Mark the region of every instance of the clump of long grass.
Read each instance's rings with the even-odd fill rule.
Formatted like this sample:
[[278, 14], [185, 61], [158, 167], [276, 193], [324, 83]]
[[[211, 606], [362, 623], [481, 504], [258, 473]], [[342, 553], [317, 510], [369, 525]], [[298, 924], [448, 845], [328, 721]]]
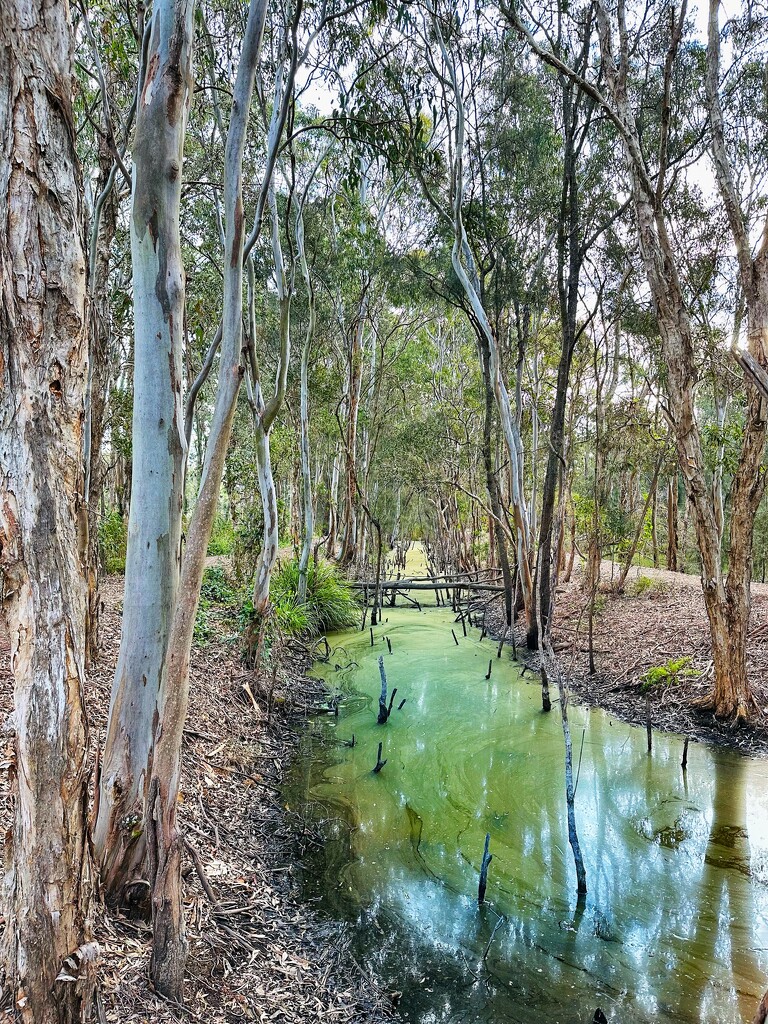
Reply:
[[306, 602], [302, 603], [298, 600], [299, 568], [296, 560], [282, 566], [272, 577], [270, 595], [278, 627], [286, 633], [311, 637], [356, 624], [360, 614], [360, 605], [348, 581], [336, 567], [324, 560], [308, 566]]

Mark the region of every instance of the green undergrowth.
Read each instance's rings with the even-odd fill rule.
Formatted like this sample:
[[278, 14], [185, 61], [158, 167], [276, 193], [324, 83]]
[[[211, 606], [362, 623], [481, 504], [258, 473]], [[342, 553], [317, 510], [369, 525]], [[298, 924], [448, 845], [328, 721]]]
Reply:
[[665, 581], [650, 577], [644, 574], [640, 574], [631, 582], [628, 588], [630, 594], [635, 597], [648, 596], [650, 597], [664, 594], [668, 591], [668, 587]]
[[641, 675], [641, 688], [644, 693], [656, 687], [677, 685], [683, 678], [695, 678], [700, 675], [700, 671], [691, 666], [691, 658], [683, 657], [658, 666], [651, 667]]
[[231, 640], [236, 640], [239, 632], [241, 612], [244, 601], [243, 592], [232, 583], [226, 570], [219, 565], [206, 568], [203, 578], [194, 630], [194, 642], [201, 647], [207, 644], [216, 636]]
[[205, 570], [195, 625], [194, 639], [197, 646], [206, 646], [214, 637], [243, 642], [245, 660], [249, 661], [255, 641], [263, 629], [264, 652], [268, 655], [271, 649], [285, 639], [292, 637], [308, 640], [327, 632], [353, 625], [359, 621], [361, 606], [346, 577], [333, 565], [323, 560], [308, 568], [307, 600], [303, 603], [298, 600], [299, 571], [297, 561], [279, 566], [273, 574], [270, 591], [271, 611], [266, 623], [258, 622], [254, 614], [250, 586], [236, 582], [230, 569], [220, 566], [211, 566]]
[[291, 635], [312, 638], [326, 632], [340, 629], [356, 624], [360, 615], [360, 605], [346, 577], [331, 563], [319, 560], [317, 565], [310, 563], [308, 570], [306, 603], [300, 603], [298, 598], [299, 576], [299, 563], [295, 560], [282, 566], [273, 576], [270, 594], [276, 623], [282, 631]]
[[101, 564], [107, 574], [125, 573], [125, 569], [127, 542], [127, 523], [116, 508], [103, 515], [98, 527], [98, 541]]
[[227, 516], [219, 515], [214, 522], [207, 550], [208, 556], [215, 556], [228, 555], [232, 553], [235, 542], [235, 530], [231, 521]]

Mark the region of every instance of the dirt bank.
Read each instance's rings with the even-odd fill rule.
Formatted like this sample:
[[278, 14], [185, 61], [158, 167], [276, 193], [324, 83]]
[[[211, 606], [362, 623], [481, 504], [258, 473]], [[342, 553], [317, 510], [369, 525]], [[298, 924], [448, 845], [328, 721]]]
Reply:
[[[148, 981], [150, 933], [147, 923], [98, 912], [97, 937], [102, 949], [99, 1020], [114, 1024], [160, 1024], [173, 1021], [203, 1021], [210, 1024], [250, 1021], [312, 1024], [385, 1020], [389, 1001], [348, 954], [344, 929], [313, 916], [299, 900], [290, 823], [278, 796], [280, 783], [304, 716], [324, 698], [315, 684], [305, 678], [306, 654], [299, 648], [286, 652], [274, 699], [270, 702], [253, 694], [253, 676], [240, 664], [239, 645], [231, 627], [212, 610], [208, 643], [194, 647], [190, 711], [185, 736], [181, 825], [190, 848], [185, 867], [185, 906], [190, 952], [185, 1007], [170, 1005], [151, 992]], [[87, 698], [92, 750], [103, 741], [113, 673], [119, 646], [123, 578], [111, 577], [104, 583], [100, 661], [90, 678]], [[0, 637], [0, 667], [3, 718], [11, 710], [12, 694], [7, 637]], [[9, 822], [6, 776], [2, 781], [2, 827]]]
[[[729, 723], [718, 721], [711, 713], [693, 709], [692, 702], [708, 692], [713, 676], [708, 626], [698, 577], [659, 570], [633, 568], [624, 594], [617, 595], [610, 589], [611, 563], [603, 563], [603, 579], [594, 626], [595, 675], [589, 675], [587, 606], [579, 575], [558, 590], [552, 641], [571, 691], [579, 701], [601, 707], [627, 722], [646, 723], [646, 694], [650, 696], [652, 726], [757, 756], [768, 756], [768, 585], [755, 584], [749, 641], [748, 664], [756, 705], [751, 721], [736, 728]], [[645, 686], [647, 671], [686, 658], [682, 671], [672, 678]], [[503, 618], [499, 601], [488, 607], [487, 626], [490, 636], [501, 637]], [[535, 666], [536, 658], [523, 649], [520, 655]], [[524, 643], [524, 631], [518, 626], [516, 636], [518, 643]]]

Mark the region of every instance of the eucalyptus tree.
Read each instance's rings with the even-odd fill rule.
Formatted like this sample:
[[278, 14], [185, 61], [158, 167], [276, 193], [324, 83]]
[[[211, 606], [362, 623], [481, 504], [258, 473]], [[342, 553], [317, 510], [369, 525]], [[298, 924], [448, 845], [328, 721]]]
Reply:
[[[480, 81], [475, 77], [478, 70], [462, 53], [460, 39], [445, 35], [442, 15], [435, 8], [430, 8], [429, 29], [435, 36], [441, 58], [441, 66], [436, 65], [429, 56], [432, 73], [440, 85], [445, 126], [448, 137], [446, 141], [450, 180], [449, 192], [451, 208], [450, 221], [453, 233], [451, 265], [467, 302], [468, 314], [475, 330], [487, 390], [492, 391], [506, 449], [510, 479], [510, 494], [516, 555], [516, 576], [522, 591], [527, 631], [534, 629], [532, 530], [525, 486], [524, 447], [521, 432], [520, 407], [514, 414], [502, 366], [500, 342], [491, 324], [483, 298], [484, 290], [475, 254], [468, 235], [465, 220], [465, 165], [467, 141], [466, 93], [480, 89]], [[450, 18], [444, 23], [455, 27], [457, 20], [449, 10]], [[488, 473], [490, 494], [495, 489]]]
[[171, 615], [163, 682], [160, 692], [144, 818], [147, 840], [152, 901], [153, 949], [151, 966], [153, 981], [160, 992], [180, 1001], [183, 996], [183, 981], [187, 951], [181, 889], [182, 838], [178, 828], [177, 813], [180, 782], [182, 736], [188, 707], [190, 655], [195, 621], [209, 538], [216, 512], [230, 434], [244, 368], [242, 364], [243, 270], [244, 255], [243, 160], [250, 107], [259, 59], [267, 5], [265, 0], [251, 0], [235, 83], [226, 146], [224, 172], [225, 259], [221, 358], [215, 404], [197, 501], [188, 528], [178, 601], [167, 609]]
[[[12, 800], [13, 824], [6, 841], [3, 895], [2, 982], [12, 1014], [35, 1024], [71, 1024], [90, 1013], [97, 948], [91, 933], [92, 864], [88, 836], [88, 733], [83, 695], [86, 603], [83, 508], [85, 504], [82, 440], [88, 370], [87, 269], [81, 175], [76, 149], [72, 95], [73, 43], [68, 5], [51, 2], [36, 5], [10, 0], [0, 15], [0, 139], [4, 152], [14, 157], [0, 162], [0, 192], [6, 212], [0, 231], [0, 374], [0, 482], [0, 565], [3, 574], [4, 610], [11, 642], [14, 683]], [[71, 971], [82, 978], [73, 985]]]
[[114, 273], [122, 254], [117, 238], [123, 202], [130, 194], [131, 184], [125, 161], [137, 105], [135, 65], [139, 57], [145, 30], [141, 11], [137, 25], [110, 10], [109, 30], [114, 44], [101, 53], [96, 40], [97, 33], [103, 37], [105, 12], [78, 4], [76, 34], [80, 39], [75, 65], [77, 80], [76, 109], [79, 120], [77, 144], [84, 172], [89, 209], [88, 242], [89, 363], [83, 443], [83, 460], [87, 501], [82, 514], [87, 519], [88, 613], [86, 621], [87, 661], [93, 665], [98, 652], [99, 588], [98, 512], [104, 479], [103, 439], [108, 428], [109, 391], [119, 365], [112, 329], [112, 304], [110, 290], [114, 283]]
[[[680, 471], [692, 515], [701, 562], [702, 587], [710, 628], [714, 669], [714, 691], [703, 703], [721, 717], [746, 718], [753, 701], [746, 666], [746, 638], [749, 621], [753, 523], [766, 481], [761, 467], [765, 443], [765, 385], [768, 267], [765, 245], [753, 255], [749, 232], [757, 226], [758, 211], [744, 203], [735, 172], [730, 140], [725, 132], [719, 76], [719, 34], [716, 2], [710, 13], [705, 112], [697, 105], [691, 84], [701, 67], [696, 50], [685, 37], [689, 27], [686, 2], [673, 9], [659, 1], [642, 10], [628, 10], [622, 1], [614, 12], [599, 0], [595, 4], [599, 40], [601, 84], [589, 68], [582, 73], [560, 58], [517, 15], [513, 19], [539, 57], [573, 82], [598, 105], [612, 125], [622, 148], [639, 246], [659, 328], [668, 402], [667, 413], [675, 437]], [[686, 283], [681, 274], [668, 196], [683, 176], [677, 169], [692, 160], [707, 116], [715, 175], [737, 252], [748, 322], [746, 350], [737, 355], [748, 371], [745, 380], [747, 407], [742, 445], [731, 488], [732, 511], [727, 576], [719, 559], [718, 520], [707, 475], [696, 408], [696, 341]], [[756, 131], [755, 121], [735, 126], [736, 135]], [[736, 57], [743, 65], [744, 49]]]
[[[556, 259], [554, 274], [561, 333], [561, 342], [555, 391], [547, 433], [546, 473], [543, 484], [536, 570], [538, 611], [537, 622], [545, 632], [551, 628], [557, 582], [562, 528], [557, 506], [567, 472], [565, 446], [565, 426], [571, 368], [577, 343], [594, 315], [584, 304], [584, 262], [596, 260], [594, 250], [602, 234], [623, 210], [619, 202], [606, 201], [607, 177], [610, 173], [609, 139], [593, 122], [596, 104], [565, 75], [552, 76], [552, 99], [554, 119], [562, 134], [560, 195], [554, 232]], [[589, 5], [573, 21], [573, 28], [556, 16], [550, 24], [538, 24], [538, 29], [547, 38], [550, 49], [583, 73], [591, 58], [594, 29], [594, 15]], [[551, 707], [547, 688], [543, 688], [543, 707], [546, 712]], [[539, 640], [532, 634], [528, 643], [534, 647]]]
[[132, 491], [129, 518], [121, 644], [112, 692], [94, 830], [94, 845], [104, 884], [111, 897], [120, 898], [126, 884], [132, 881], [145, 856], [143, 808], [150, 768], [158, 697], [162, 686], [169, 630], [179, 582], [185, 445], [182, 402], [182, 350], [185, 290], [179, 226], [184, 138], [191, 91], [193, 0], [157, 0], [153, 8], [146, 55], [139, 77], [139, 96], [133, 150], [133, 187], [131, 217], [134, 323], [134, 369], [132, 447]]

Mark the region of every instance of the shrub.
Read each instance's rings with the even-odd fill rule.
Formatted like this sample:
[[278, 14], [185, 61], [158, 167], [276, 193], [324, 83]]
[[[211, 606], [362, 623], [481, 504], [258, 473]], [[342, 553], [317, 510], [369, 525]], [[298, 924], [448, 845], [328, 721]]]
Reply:
[[699, 671], [691, 667], [689, 657], [682, 658], [670, 661], [662, 665], [649, 668], [641, 676], [642, 685], [641, 690], [646, 691], [657, 686], [668, 686], [678, 684], [682, 678], [694, 678], [700, 675]]
[[240, 596], [230, 583], [223, 568], [216, 566], [206, 568], [203, 578], [193, 634], [194, 640], [198, 645], [205, 645], [217, 632], [221, 634], [221, 627], [227, 618], [232, 618], [234, 610], [240, 605]]
[[235, 537], [234, 527], [230, 520], [225, 516], [219, 515], [214, 522], [208, 546], [207, 552], [208, 556], [228, 555], [232, 553], [234, 547]]
[[127, 524], [117, 509], [113, 509], [104, 516], [98, 525], [98, 534], [99, 556], [105, 571], [109, 574], [124, 573], [125, 569], [127, 542]]
[[646, 595], [650, 596], [663, 594], [667, 592], [667, 584], [662, 580], [653, 578], [643, 574], [639, 574], [630, 584], [629, 591], [632, 596], [639, 597]]
[[319, 561], [316, 566], [310, 562], [308, 571], [306, 604], [300, 605], [298, 601], [299, 570], [297, 560], [283, 566], [273, 575], [270, 595], [278, 623], [284, 631], [296, 635], [314, 636], [356, 624], [360, 613], [360, 605], [346, 578], [332, 565], [325, 561]]

